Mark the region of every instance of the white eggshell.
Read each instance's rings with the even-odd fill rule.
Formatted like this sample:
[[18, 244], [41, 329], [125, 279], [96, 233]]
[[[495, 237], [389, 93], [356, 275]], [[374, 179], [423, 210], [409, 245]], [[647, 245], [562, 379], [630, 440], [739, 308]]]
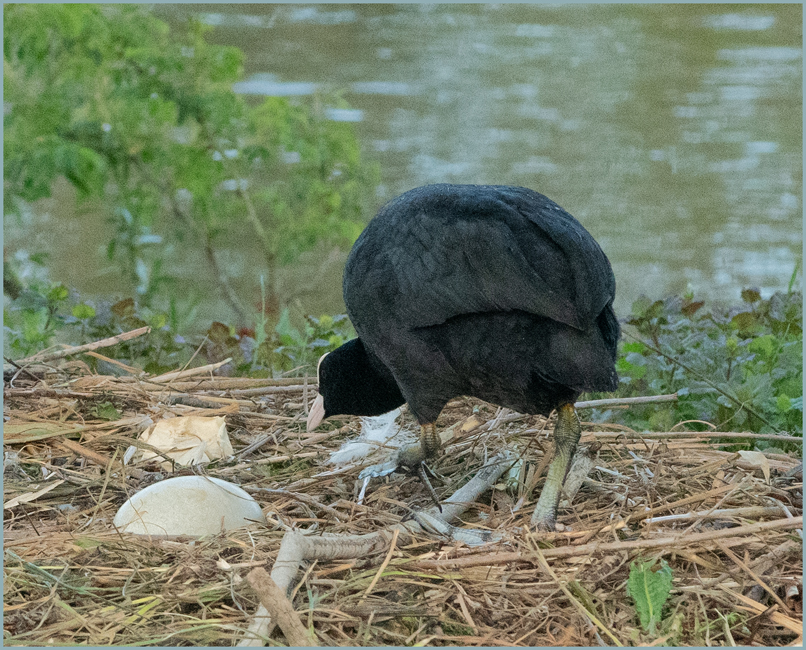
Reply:
[[216, 478], [200, 476], [184, 476], [165, 480], [152, 485], [137, 493], [121, 506], [113, 521], [119, 531], [147, 535], [181, 535], [202, 536], [249, 525], [256, 522], [267, 523], [259, 504], [239, 486]]

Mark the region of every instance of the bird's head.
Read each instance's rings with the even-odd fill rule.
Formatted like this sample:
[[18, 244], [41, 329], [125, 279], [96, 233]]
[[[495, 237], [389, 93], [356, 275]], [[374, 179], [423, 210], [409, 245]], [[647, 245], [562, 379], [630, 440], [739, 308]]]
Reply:
[[309, 412], [307, 423], [307, 430], [312, 431], [326, 418], [336, 415], [376, 416], [390, 411], [402, 405], [405, 401], [391, 373], [377, 360], [371, 361], [360, 339], [356, 338], [344, 344], [335, 350], [322, 356], [319, 360], [317, 368], [319, 392]]

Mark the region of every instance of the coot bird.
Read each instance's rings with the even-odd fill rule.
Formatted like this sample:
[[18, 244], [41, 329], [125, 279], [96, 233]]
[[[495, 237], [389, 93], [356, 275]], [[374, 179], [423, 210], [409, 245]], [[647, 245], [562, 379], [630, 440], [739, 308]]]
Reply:
[[344, 302], [358, 336], [322, 358], [318, 367], [319, 392], [308, 418], [309, 431], [331, 415], [381, 415], [406, 402], [421, 426], [421, 443], [401, 453], [401, 464], [412, 468], [439, 454], [440, 442], [434, 423], [446, 402], [466, 394], [522, 413], [548, 415], [556, 408], [555, 453], [531, 523], [542, 530], [553, 530], [561, 488], [581, 433], [573, 404], [582, 391], [612, 391], [617, 385], [615, 362], [619, 326], [613, 310], [615, 280], [609, 261], [593, 237], [566, 211], [543, 195], [523, 187], [439, 184], [412, 189], [386, 204], [358, 238], [347, 260], [343, 283]]

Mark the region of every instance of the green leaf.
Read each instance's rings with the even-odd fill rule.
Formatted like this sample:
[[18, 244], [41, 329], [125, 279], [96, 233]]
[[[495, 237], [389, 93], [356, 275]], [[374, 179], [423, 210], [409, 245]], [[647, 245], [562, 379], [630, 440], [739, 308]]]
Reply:
[[641, 354], [646, 350], [646, 346], [642, 343], [638, 341], [632, 341], [623, 343], [623, 350], [624, 354], [633, 353], [637, 353]]
[[280, 338], [281, 343], [285, 345], [304, 344], [305, 340], [300, 331], [291, 324], [290, 319], [289, 311], [286, 307], [282, 312], [275, 329]]
[[20, 328], [23, 340], [29, 343], [34, 344], [46, 341], [49, 337], [49, 333], [47, 329], [48, 317], [47, 310], [42, 309], [35, 311], [23, 311], [21, 315], [21, 324]]
[[727, 351], [730, 355], [735, 355], [738, 350], [739, 344], [739, 339], [735, 336], [728, 336], [725, 342], [725, 347]]
[[750, 351], [760, 355], [765, 360], [771, 359], [778, 345], [777, 338], [768, 334], [753, 339], [747, 346]]
[[628, 593], [635, 603], [640, 619], [642, 627], [651, 634], [655, 633], [658, 624], [661, 620], [662, 609], [668, 599], [672, 584], [672, 572], [665, 560], [661, 560], [659, 566], [654, 560], [646, 561], [635, 560], [631, 565], [627, 586]]
[[737, 329], [745, 333], [753, 331], [757, 329], [759, 324], [759, 316], [755, 313], [751, 311], [737, 313], [731, 320], [731, 324]]
[[761, 300], [761, 295], [759, 289], [755, 288], [748, 288], [741, 291], [741, 296], [744, 301], [751, 304], [757, 302]]
[[788, 284], [788, 288], [787, 293], [791, 294], [794, 285], [797, 279], [798, 274], [801, 264], [799, 259], [796, 264]]
[[168, 315], [163, 313], [157, 313], [152, 315], [149, 319], [149, 324], [155, 329], [160, 329], [166, 326], [168, 322]]
[[777, 396], [776, 402], [777, 408], [781, 413], [785, 413], [792, 408], [792, 401], [786, 394], [782, 394]]
[[97, 404], [92, 413], [98, 418], [104, 420], [113, 421], [121, 419], [122, 415], [120, 412], [111, 402], [106, 401]]
[[20, 444], [40, 441], [46, 439], [58, 436], [65, 436], [83, 431], [87, 428], [82, 425], [78, 425], [61, 422], [37, 422], [35, 423], [6, 423], [3, 428], [3, 436], [5, 444]]
[[76, 318], [80, 320], [84, 320], [92, 318], [97, 314], [95, 310], [92, 306], [82, 303], [77, 305], [72, 308], [72, 315]]
[[71, 540], [71, 543], [81, 548], [85, 549], [89, 549], [96, 548], [102, 545], [100, 541], [88, 538], [75, 538]]
[[50, 289], [47, 295], [48, 301], [53, 302], [57, 302], [66, 300], [69, 294], [67, 287], [62, 284], [59, 284]]
[[617, 372], [621, 375], [628, 375], [635, 379], [641, 379], [646, 373], [648, 369], [644, 366], [635, 364], [622, 357], [617, 360], [616, 367]]

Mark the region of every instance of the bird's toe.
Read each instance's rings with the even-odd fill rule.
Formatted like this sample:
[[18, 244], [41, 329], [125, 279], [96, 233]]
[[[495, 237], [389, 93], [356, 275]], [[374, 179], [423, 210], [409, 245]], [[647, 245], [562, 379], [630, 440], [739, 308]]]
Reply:
[[552, 520], [538, 520], [534, 525], [535, 531], [541, 533], [547, 533], [555, 531], [555, 522]]

